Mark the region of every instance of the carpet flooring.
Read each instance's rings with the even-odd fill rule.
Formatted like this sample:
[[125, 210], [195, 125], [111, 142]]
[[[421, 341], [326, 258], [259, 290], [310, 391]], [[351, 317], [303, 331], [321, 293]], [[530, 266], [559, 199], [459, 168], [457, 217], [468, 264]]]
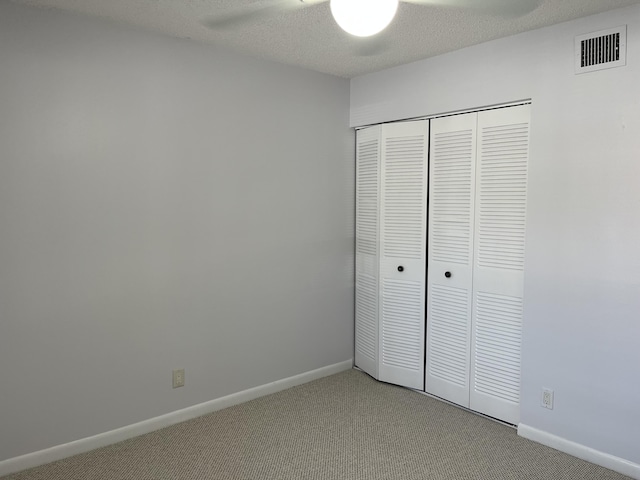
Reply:
[[301, 479], [320, 480], [529, 479], [582, 480], [588, 479], [621, 480], [627, 477], [519, 437], [514, 429], [406, 389], [378, 382], [358, 370], [350, 370], [100, 449], [5, 477], [1, 480], [277, 480]]

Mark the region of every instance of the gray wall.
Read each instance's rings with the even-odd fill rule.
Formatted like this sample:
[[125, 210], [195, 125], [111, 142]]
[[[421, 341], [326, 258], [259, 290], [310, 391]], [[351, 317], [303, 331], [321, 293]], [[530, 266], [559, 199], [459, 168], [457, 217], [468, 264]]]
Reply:
[[[351, 95], [351, 123], [357, 125], [440, 113], [532, 98], [532, 113], [526, 255], [521, 422], [529, 426], [606, 453], [640, 464], [640, 413], [640, 349], [637, 344], [640, 337], [640, 94], [640, 5], [487, 43], [428, 60], [352, 79]], [[581, 75], [574, 75], [574, 36], [624, 24], [628, 24], [628, 66]], [[540, 407], [541, 387], [555, 389], [554, 410]]]
[[[52, 11], [39, 11], [0, 1], [0, 441], [0, 460], [89, 436], [351, 358], [353, 341], [353, 135], [349, 128], [349, 81], [221, 52], [217, 49]], [[171, 368], [186, 368], [186, 387], [171, 390]]]

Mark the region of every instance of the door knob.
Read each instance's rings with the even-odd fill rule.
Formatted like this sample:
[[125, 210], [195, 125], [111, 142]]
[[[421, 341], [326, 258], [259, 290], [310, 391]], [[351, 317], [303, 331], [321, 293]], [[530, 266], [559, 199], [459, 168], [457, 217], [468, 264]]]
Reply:
[[402, 266], [398, 266], [397, 269], [399, 272], [403, 272], [404, 271], [404, 267]]
[[448, 272], [444, 272], [446, 273], [444, 274], [446, 278], [450, 278], [452, 276], [451, 272], [447, 271]]

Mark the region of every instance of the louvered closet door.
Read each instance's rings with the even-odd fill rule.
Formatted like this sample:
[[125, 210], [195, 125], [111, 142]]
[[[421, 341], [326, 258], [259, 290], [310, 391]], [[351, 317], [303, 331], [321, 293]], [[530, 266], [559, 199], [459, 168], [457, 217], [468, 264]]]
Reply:
[[357, 131], [356, 138], [356, 243], [355, 328], [355, 365], [378, 379], [379, 346], [378, 331], [378, 308], [379, 242], [378, 238], [379, 224], [379, 185], [381, 126], [377, 126]]
[[426, 391], [463, 406], [469, 407], [469, 388], [473, 247], [477, 113], [472, 113], [431, 120], [431, 136], [429, 222], [427, 305]]
[[379, 380], [422, 390], [424, 382], [424, 352], [426, 241], [426, 207], [427, 187], [428, 121], [419, 121], [384, 125], [382, 131], [380, 257], [380, 361]]
[[476, 203], [476, 219], [472, 331], [470, 408], [513, 424], [519, 423], [524, 261], [530, 105], [480, 112], [478, 118], [478, 161]]

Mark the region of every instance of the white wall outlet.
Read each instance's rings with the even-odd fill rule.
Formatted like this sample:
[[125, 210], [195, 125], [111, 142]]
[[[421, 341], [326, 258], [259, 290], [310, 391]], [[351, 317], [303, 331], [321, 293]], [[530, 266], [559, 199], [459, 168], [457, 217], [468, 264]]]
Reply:
[[183, 369], [177, 369], [172, 371], [173, 388], [183, 387], [185, 383], [185, 370]]
[[541, 406], [548, 409], [553, 409], [554, 393], [552, 389], [546, 388], [543, 387], [542, 391], [541, 402]]

